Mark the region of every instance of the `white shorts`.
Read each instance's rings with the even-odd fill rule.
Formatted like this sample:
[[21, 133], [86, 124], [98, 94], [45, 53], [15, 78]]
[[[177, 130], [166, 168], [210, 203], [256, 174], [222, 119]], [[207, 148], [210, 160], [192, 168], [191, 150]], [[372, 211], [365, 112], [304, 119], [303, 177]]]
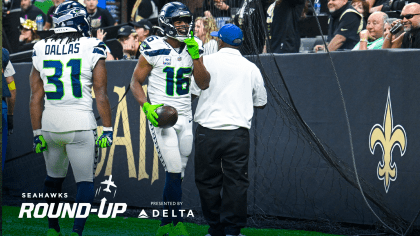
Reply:
[[97, 134], [96, 130], [88, 130], [86, 131], [75, 131], [55, 133], [55, 132], [42, 131], [42, 134], [48, 146], [48, 150], [43, 152], [48, 176], [55, 178], [62, 178], [66, 177], [69, 163], [70, 161], [76, 183], [84, 181], [89, 182], [93, 182], [94, 174], [96, 170], [96, 166], [98, 161], [98, 156], [99, 150], [95, 145]]
[[188, 157], [191, 153], [193, 144], [192, 124], [192, 119], [188, 117], [180, 115], [176, 124], [172, 127], [164, 129], [164, 128], [155, 127], [148, 121], [150, 132], [159, 157], [165, 170], [170, 173], [182, 173], [182, 177], [184, 176], [184, 172], [188, 161]]

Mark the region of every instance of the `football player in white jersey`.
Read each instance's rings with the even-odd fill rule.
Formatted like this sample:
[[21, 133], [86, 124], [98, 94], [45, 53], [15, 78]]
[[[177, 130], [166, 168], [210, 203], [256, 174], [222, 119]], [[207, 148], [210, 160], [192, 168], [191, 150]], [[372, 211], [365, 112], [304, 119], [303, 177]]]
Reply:
[[[60, 199], [62, 185], [67, 173], [69, 161], [71, 164], [77, 186], [76, 203], [92, 203], [95, 195], [93, 182], [97, 161], [98, 147], [109, 147], [112, 143], [113, 133], [111, 125], [111, 113], [109, 101], [107, 95], [107, 76], [105, 64], [106, 52], [106, 47], [104, 43], [95, 38], [90, 38], [90, 22], [85, 8], [77, 2], [68, 1], [59, 5], [53, 15], [54, 29], [54, 35], [35, 44], [32, 57], [33, 65], [30, 77], [31, 94], [30, 111], [32, 125], [34, 136], [34, 149], [37, 154], [43, 152], [47, 171], [47, 175], [44, 185], [44, 197], [50, 205], [54, 203], [53, 215], [56, 213]], [[96, 130], [97, 126], [92, 107], [92, 86], [96, 96], [96, 104], [104, 126], [104, 130], [100, 138], [96, 139]], [[48, 218], [49, 228], [47, 235], [52, 236], [62, 235], [58, 221], [59, 211], [56, 218]], [[71, 236], [81, 236], [87, 217], [83, 218], [76, 218]], [[83, 215], [87, 208], [82, 208]]]
[[[188, 8], [183, 4], [178, 2], [172, 2], [165, 5], [160, 12], [158, 20], [161, 31], [166, 37], [149, 36], [140, 46], [141, 55], [134, 71], [131, 83], [131, 89], [136, 99], [143, 109], [149, 122], [149, 128], [161, 161], [166, 172], [165, 186], [163, 192], [163, 202], [182, 202], [182, 193], [181, 184], [188, 159], [192, 149], [193, 138], [192, 129], [192, 119], [190, 86], [193, 75], [198, 86], [210, 81], [210, 75], [204, 67], [201, 55], [203, 51], [201, 41], [192, 35], [193, 26], [192, 15]], [[164, 205], [164, 209], [168, 211], [170, 216], [173, 211], [177, 217], [163, 217], [157, 235], [188, 235], [180, 211], [180, 206]], [[178, 112], [178, 121], [172, 128], [158, 128], [157, 116], [155, 109], [163, 105], [168, 105], [176, 108]], [[142, 86], [148, 76], [148, 102]]]

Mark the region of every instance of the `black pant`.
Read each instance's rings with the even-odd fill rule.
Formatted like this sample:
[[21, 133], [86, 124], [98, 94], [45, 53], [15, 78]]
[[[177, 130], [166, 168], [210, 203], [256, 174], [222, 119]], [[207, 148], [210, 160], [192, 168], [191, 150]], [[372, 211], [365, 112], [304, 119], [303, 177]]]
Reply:
[[[249, 185], [248, 174], [248, 166], [250, 142], [248, 129], [244, 128], [240, 128], [235, 130], [212, 130], [199, 125], [196, 131], [195, 138], [195, 179], [196, 185], [199, 191], [203, 213], [206, 220], [210, 227], [209, 232], [212, 236], [216, 236], [228, 234], [236, 235], [240, 233], [241, 228], [246, 227], [247, 215], [247, 190]], [[223, 196], [221, 196], [221, 191], [223, 187]]]

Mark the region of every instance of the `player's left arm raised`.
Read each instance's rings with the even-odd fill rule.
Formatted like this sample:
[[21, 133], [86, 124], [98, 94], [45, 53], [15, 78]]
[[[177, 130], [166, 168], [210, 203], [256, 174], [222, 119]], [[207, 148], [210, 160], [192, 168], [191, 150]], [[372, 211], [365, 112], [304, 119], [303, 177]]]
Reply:
[[203, 57], [200, 57], [199, 48], [199, 46], [195, 39], [194, 40], [193, 32], [191, 32], [191, 38], [185, 39], [184, 41], [186, 44], [190, 55], [193, 60], [193, 66], [194, 64], [193, 73], [194, 79], [196, 83], [201, 90], [206, 90], [209, 86], [210, 80], [211, 78], [209, 73], [205, 67], [203, 61]]

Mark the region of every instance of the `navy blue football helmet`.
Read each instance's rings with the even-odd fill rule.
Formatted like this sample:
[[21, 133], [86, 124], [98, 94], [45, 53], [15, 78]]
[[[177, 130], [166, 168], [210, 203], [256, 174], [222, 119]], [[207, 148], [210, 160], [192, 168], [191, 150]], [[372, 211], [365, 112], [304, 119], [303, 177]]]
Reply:
[[[194, 23], [192, 15], [190, 11], [187, 6], [182, 3], [178, 2], [171, 2], [164, 5], [159, 14], [158, 19], [159, 28], [161, 31], [161, 33], [168, 37], [174, 38], [182, 42], [186, 38], [190, 37], [191, 30], [194, 30]], [[182, 21], [187, 22], [188, 26], [176, 28], [173, 23], [177, 21]]]
[[91, 33], [90, 18], [88, 17], [88, 13], [85, 7], [79, 3], [74, 1], [66, 1], [62, 3], [58, 6], [54, 12], [53, 19], [54, 28], [53, 29], [55, 33], [80, 32], [86, 37], [90, 37]]

